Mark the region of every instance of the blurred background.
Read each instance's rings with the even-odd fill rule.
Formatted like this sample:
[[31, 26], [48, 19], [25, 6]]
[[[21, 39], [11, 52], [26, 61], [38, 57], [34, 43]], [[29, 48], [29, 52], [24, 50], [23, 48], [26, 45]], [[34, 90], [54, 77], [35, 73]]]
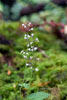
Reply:
[[36, 22], [36, 19], [38, 23], [43, 22], [43, 19], [47, 18], [49, 20], [53, 20], [58, 21], [65, 22], [65, 11], [66, 10], [62, 9], [66, 7], [66, 0], [60, 0], [62, 1], [58, 0], [9, 0], [11, 1], [7, 0], [0, 0], [0, 19], [9, 20], [15, 21], [20, 20], [24, 22], [29, 21]]

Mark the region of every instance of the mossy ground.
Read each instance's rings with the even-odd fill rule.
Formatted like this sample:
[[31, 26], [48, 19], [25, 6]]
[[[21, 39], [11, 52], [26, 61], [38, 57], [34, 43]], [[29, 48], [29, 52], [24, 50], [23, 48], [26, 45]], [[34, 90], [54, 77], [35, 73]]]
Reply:
[[[1, 52], [0, 55], [0, 100], [23, 100], [24, 97], [31, 93], [38, 91], [46, 91], [52, 95], [50, 96], [54, 95], [52, 94], [52, 90], [54, 87], [59, 88], [59, 94], [61, 99], [60, 100], [67, 95], [67, 52], [63, 51], [61, 45], [60, 45], [62, 41], [57, 39], [53, 34], [41, 31], [41, 30], [35, 28], [34, 30], [35, 36], [39, 38], [40, 42], [38, 45], [39, 48], [43, 49], [48, 57], [44, 57], [40, 52], [36, 52], [34, 53], [34, 57], [40, 57], [40, 61], [37, 62], [33, 61], [34, 64], [35, 62], [35, 67], [36, 65], [39, 69], [39, 71], [37, 72], [31, 72], [29, 68], [25, 69], [25, 61], [20, 53], [23, 48], [24, 50], [25, 46], [25, 41], [23, 37], [24, 33], [19, 30], [19, 24], [18, 22], [14, 23], [6, 23], [4, 22], [0, 24], [0, 35], [4, 35], [7, 40], [11, 41], [11, 43], [6, 45], [2, 44], [0, 44], [0, 50], [4, 52]], [[48, 100], [52, 100], [52, 98], [51, 96]], [[23, 76], [26, 75], [26, 77]], [[66, 98], [65, 100], [67, 100]], [[57, 91], [56, 92], [57, 94]]]

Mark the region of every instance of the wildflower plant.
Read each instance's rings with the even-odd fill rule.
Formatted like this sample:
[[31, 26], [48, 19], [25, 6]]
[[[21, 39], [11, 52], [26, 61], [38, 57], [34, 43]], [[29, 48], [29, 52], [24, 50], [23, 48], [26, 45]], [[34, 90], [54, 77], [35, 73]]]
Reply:
[[[37, 61], [41, 60], [39, 59], [41, 58], [34, 57], [34, 54], [37, 50], [38, 52], [38, 48], [39, 49], [37, 45], [39, 42], [39, 40], [35, 35], [33, 31], [33, 27], [31, 27], [31, 23], [27, 23], [29, 24], [27, 25], [22, 24], [23, 29], [26, 31], [27, 28], [28, 33], [27, 31], [25, 35], [24, 33], [24, 38], [26, 45], [26, 46], [25, 50], [22, 50], [21, 53], [22, 54], [24, 59], [25, 59], [25, 68], [24, 72], [25, 70], [24, 77], [24, 81], [25, 85], [27, 85], [29, 86], [25, 88], [27, 88], [29, 93], [27, 95], [26, 100], [30, 99], [30, 100], [34, 99], [32, 100], [37, 100], [38, 97], [38, 100], [43, 100], [44, 97], [44, 99], [49, 97], [49, 94], [48, 93], [40, 92], [36, 92], [29, 95], [30, 91], [30, 84], [25, 82], [30, 82], [31, 84], [32, 78], [33, 80], [36, 76], [36, 72], [37, 74], [39, 72], [39, 68], [37, 66]], [[36, 91], [38, 88], [37, 86]], [[40, 98], [39, 96], [40, 94]]]
[[[33, 32], [33, 28], [31, 23], [26, 24], [28, 25], [22, 24], [22, 26], [25, 30], [28, 29], [28, 31], [24, 34], [24, 38], [26, 45], [26, 46], [25, 50], [22, 50], [21, 53], [22, 54], [24, 59], [25, 59], [25, 68], [27, 69], [28, 68], [32, 71], [38, 72], [39, 70], [37, 66], [36, 68], [36, 62], [39, 61], [40, 59], [41, 58], [36, 58], [35, 59], [34, 54], [38, 49], [37, 44], [39, 43], [39, 39], [37, 38]], [[32, 62], [34, 62], [35, 60], [35, 63]], [[36, 61], [36, 60], [37, 60], [37, 61]]]

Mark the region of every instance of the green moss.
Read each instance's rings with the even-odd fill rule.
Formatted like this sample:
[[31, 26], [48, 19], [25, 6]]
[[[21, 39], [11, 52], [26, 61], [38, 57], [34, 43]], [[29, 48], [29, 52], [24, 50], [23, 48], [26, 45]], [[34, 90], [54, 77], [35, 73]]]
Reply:
[[[62, 42], [56, 38], [56, 37], [49, 33], [41, 32], [43, 31], [34, 30], [35, 35], [39, 38], [40, 42], [39, 45], [38, 43], [39, 48], [43, 49], [48, 57], [49, 58], [44, 57], [40, 52], [35, 52], [34, 54], [34, 58], [36, 58], [36, 56], [40, 58], [40, 59], [41, 60], [36, 63], [35, 59], [33, 62], [36, 65], [34, 66], [39, 68], [39, 72], [31, 72], [31, 70], [29, 68], [25, 69], [25, 61], [20, 53], [22, 49], [25, 49], [26, 42], [25, 44], [23, 37], [24, 33], [19, 31], [18, 30], [18, 35], [17, 32], [19, 25], [19, 23], [11, 23], [7, 24], [5, 23], [0, 25], [0, 34], [6, 35], [5, 36], [7, 40], [9, 40], [7, 39], [13, 40], [13, 44], [11, 46], [9, 45], [4, 45], [0, 44], [0, 50], [7, 51], [7, 56], [8, 54], [11, 58], [12, 56], [12, 65], [8, 66], [8, 64], [5, 60], [5, 62], [2, 62], [4, 55], [3, 53], [0, 53], [0, 63], [1, 61], [0, 68], [0, 95], [2, 99], [3, 100], [22, 100], [25, 93], [27, 97], [27, 94], [32, 93], [32, 91], [36, 92], [37, 91], [41, 91], [41, 88], [38, 87], [38, 85], [32, 87], [32, 89], [31, 90], [31, 84], [35, 83], [35, 80], [37, 84], [38, 83], [40, 79], [41, 81], [39, 82], [51, 82], [47, 85], [47, 89], [57, 86], [58, 87], [60, 87], [60, 91], [61, 97], [65, 96], [66, 94], [67, 88], [66, 90], [67, 78], [67, 53], [63, 51], [62, 50], [60, 46], [60, 42]], [[22, 86], [19, 86], [19, 84], [24, 84], [26, 81], [30, 86], [27, 90], [24, 90]], [[9, 74], [8, 76], [7, 72], [9, 69], [11, 72], [10, 76]], [[26, 73], [26, 77], [25, 78], [24, 73]], [[37, 80], [37, 75], [39, 78], [39, 80]], [[41, 87], [43, 88], [46, 88], [46, 86]], [[43, 90], [46, 91], [45, 89]], [[16, 84], [16, 88], [15, 86]], [[65, 91], [64, 89], [65, 87]], [[23, 93], [23, 97], [22, 95]]]

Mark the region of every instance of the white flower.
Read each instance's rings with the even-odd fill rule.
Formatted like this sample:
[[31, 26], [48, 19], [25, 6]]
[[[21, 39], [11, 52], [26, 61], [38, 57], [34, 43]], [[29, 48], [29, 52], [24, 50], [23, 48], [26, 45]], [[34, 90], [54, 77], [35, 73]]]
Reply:
[[35, 50], [31, 49], [32, 52]]
[[28, 38], [30, 38], [30, 35], [28, 35]]
[[31, 48], [34, 48], [34, 46], [31, 46]]
[[22, 53], [25, 54], [25, 52]]
[[29, 29], [32, 30], [33, 30], [33, 28]]
[[30, 56], [30, 60], [31, 59], [34, 57]]
[[27, 48], [28, 47], [31, 45], [27, 44]]
[[34, 51], [35, 51], [39, 48], [36, 47], [34, 47]]
[[25, 28], [26, 28], [26, 25], [24, 24], [21, 25]]
[[26, 62], [26, 66], [29, 66], [28, 62], [27, 64]]
[[30, 44], [33, 44], [33, 42], [30, 42]]
[[30, 68], [32, 69], [34, 67], [31, 66]]
[[34, 35], [32, 32], [31, 36], [33, 37]]
[[35, 71], [39, 71], [38, 67], [37, 69], [36, 67]]
[[31, 22], [29, 22], [28, 25], [29, 27], [31, 24]]
[[28, 55], [28, 53], [25, 54]]
[[21, 25], [24, 26], [24, 24]]
[[39, 39], [37, 37], [36, 40], [37, 41], [39, 42]]
[[26, 59], [28, 57], [24, 55], [23, 57]]
[[27, 34], [23, 35], [26, 37], [27, 37]]
[[21, 55], [24, 51], [23, 50], [20, 52]]
[[24, 37], [24, 39], [29, 39], [26, 37]]
[[30, 47], [29, 49], [28, 47], [28, 51], [31, 51]]
[[33, 31], [33, 28], [32, 28], [28, 31]]
[[24, 28], [26, 28], [26, 25], [24, 25]]
[[67, 34], [67, 25], [65, 25], [64, 29], [64, 33]]

